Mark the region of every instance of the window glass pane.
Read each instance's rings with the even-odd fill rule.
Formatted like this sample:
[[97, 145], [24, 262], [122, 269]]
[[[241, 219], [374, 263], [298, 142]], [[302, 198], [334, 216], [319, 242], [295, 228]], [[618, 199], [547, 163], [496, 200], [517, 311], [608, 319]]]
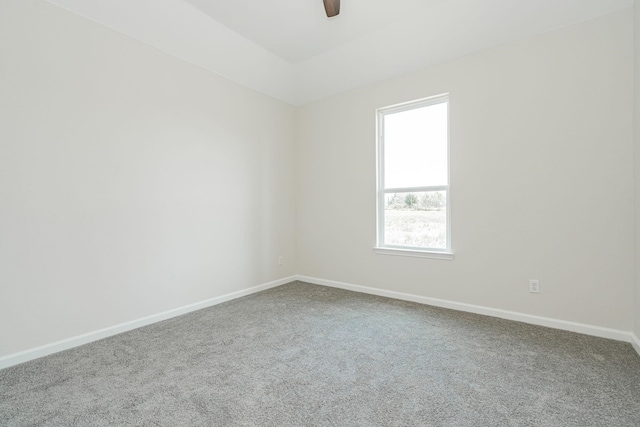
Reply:
[[447, 211], [446, 191], [431, 191], [433, 192], [399, 193], [386, 193], [384, 209], [384, 245], [405, 246], [424, 248], [447, 249]]
[[385, 188], [418, 187], [448, 185], [447, 140], [448, 136], [447, 111], [447, 102], [390, 114], [384, 115], [384, 168]]

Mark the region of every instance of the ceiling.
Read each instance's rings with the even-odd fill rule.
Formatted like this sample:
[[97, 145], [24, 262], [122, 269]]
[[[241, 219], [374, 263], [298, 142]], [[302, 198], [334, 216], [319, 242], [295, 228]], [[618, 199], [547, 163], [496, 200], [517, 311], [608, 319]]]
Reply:
[[328, 19], [320, 0], [46, 0], [229, 79], [294, 105], [299, 105], [344, 91], [483, 50], [506, 44], [634, 6], [632, 0], [341, 0], [341, 15]]
[[432, 6], [445, 0], [394, 0], [390, 2], [370, 0], [342, 0], [341, 15], [330, 20], [326, 16], [322, 0], [271, 0], [267, 1], [245, 0], [222, 1], [210, 0], [185, 0], [217, 21], [291, 63], [298, 63], [366, 35], [412, 14], [427, 13]]

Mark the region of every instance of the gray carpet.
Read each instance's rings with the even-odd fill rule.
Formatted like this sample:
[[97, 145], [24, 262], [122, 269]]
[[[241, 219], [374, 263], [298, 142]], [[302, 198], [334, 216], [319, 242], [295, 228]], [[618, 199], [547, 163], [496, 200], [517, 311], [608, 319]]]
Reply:
[[629, 344], [498, 319], [296, 282], [0, 371], [0, 426], [375, 426], [640, 426], [640, 358]]

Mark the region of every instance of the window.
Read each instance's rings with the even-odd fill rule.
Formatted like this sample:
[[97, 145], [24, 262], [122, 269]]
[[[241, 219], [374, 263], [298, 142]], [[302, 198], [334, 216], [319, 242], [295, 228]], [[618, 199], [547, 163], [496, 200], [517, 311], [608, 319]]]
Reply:
[[377, 243], [376, 252], [381, 253], [452, 259], [451, 246], [449, 169], [448, 94], [383, 108], [377, 110]]

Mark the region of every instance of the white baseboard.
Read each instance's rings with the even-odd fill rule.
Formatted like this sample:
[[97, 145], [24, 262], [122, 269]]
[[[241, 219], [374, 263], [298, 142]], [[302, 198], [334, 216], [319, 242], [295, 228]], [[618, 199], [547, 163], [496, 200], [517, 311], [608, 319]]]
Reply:
[[295, 275], [210, 299], [135, 320], [123, 323], [56, 342], [5, 356], [0, 358], [0, 369], [2, 369], [85, 344], [171, 318], [285, 284], [296, 280], [326, 286], [435, 306], [522, 322], [622, 341], [630, 342], [640, 356], [640, 340], [634, 333], [573, 322], [530, 315], [509, 311], [398, 292], [299, 275]]
[[640, 339], [637, 335], [633, 334], [631, 334], [631, 343], [634, 348], [635, 348], [636, 352], [640, 355]]
[[20, 352], [7, 355], [0, 358], [0, 369], [2, 369], [85, 344], [151, 324], [215, 305], [238, 298], [285, 284], [296, 280], [295, 276], [288, 277], [210, 299], [149, 316], [98, 330]]
[[510, 311], [475, 305], [427, 297], [346, 283], [298, 275], [297, 280], [309, 283], [337, 288], [413, 302], [468, 312], [516, 321], [594, 336], [632, 343], [640, 355], [640, 341], [630, 332], [567, 321], [531, 315]]

